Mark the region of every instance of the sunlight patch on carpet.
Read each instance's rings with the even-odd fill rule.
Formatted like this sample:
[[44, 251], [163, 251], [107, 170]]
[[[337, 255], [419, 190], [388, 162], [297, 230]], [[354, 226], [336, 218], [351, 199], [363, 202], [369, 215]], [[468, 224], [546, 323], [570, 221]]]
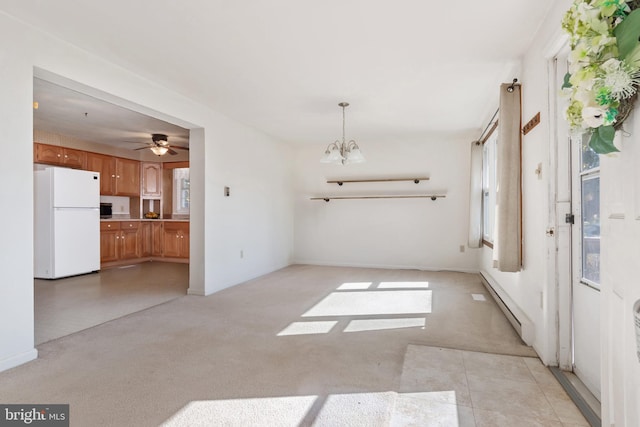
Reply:
[[344, 332], [355, 332], [370, 331], [392, 329], [411, 328], [418, 327], [425, 328], [426, 318], [394, 318], [392, 319], [366, 319], [352, 320], [345, 329]]
[[287, 396], [285, 397], [261, 398], [197, 401], [191, 401], [161, 425], [166, 427], [199, 426], [272, 426], [276, 425], [297, 426], [303, 420], [318, 396]]
[[339, 322], [336, 321], [311, 321], [307, 322], [293, 322], [280, 332], [276, 335], [279, 336], [299, 335], [316, 334], [322, 334], [330, 332], [333, 327]]
[[339, 290], [359, 290], [368, 289], [372, 284], [372, 282], [346, 282], [341, 285], [336, 289]]
[[378, 289], [387, 289], [408, 288], [419, 288], [423, 289], [429, 287], [429, 282], [423, 281], [414, 281], [410, 282], [380, 282]]
[[431, 313], [432, 307], [432, 290], [399, 290], [378, 292], [373, 291], [355, 292], [335, 292], [329, 295], [301, 316], [304, 317], [337, 316], [372, 315], [415, 314], [422, 314]]

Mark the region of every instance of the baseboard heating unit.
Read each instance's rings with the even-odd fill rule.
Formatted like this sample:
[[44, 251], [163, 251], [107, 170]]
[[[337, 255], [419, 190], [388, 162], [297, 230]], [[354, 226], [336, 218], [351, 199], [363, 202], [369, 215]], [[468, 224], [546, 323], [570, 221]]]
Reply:
[[535, 337], [535, 330], [534, 325], [519, 307], [515, 303], [498, 283], [489, 275], [485, 272], [480, 271], [480, 276], [483, 284], [519, 335], [527, 345], [531, 346]]

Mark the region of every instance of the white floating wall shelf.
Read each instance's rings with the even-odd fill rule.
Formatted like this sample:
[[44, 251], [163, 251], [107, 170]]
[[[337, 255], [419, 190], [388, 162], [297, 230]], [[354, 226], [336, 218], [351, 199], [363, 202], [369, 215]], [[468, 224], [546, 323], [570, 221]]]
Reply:
[[362, 179], [345, 179], [327, 180], [327, 183], [337, 183], [340, 187], [345, 183], [357, 183], [380, 182], [390, 182], [409, 181], [413, 181], [416, 185], [421, 181], [429, 180], [429, 177], [420, 177], [416, 178], [384, 178]]
[[331, 200], [341, 200], [364, 199], [398, 199], [421, 198], [428, 198], [434, 201], [439, 198], [445, 198], [447, 195], [437, 194], [430, 195], [386, 195], [364, 196], [333, 196], [315, 197], [311, 197], [310, 200], [322, 200], [328, 202]]

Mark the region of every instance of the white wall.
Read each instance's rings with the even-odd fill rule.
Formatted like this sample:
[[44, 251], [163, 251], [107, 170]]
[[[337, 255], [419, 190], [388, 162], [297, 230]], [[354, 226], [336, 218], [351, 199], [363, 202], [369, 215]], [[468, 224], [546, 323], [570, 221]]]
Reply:
[[[297, 147], [295, 161], [295, 261], [299, 263], [394, 268], [443, 269], [465, 271], [477, 271], [479, 250], [467, 248], [469, 176], [470, 138], [454, 140], [443, 138], [401, 142], [395, 141], [386, 144], [357, 141], [368, 162], [346, 166], [319, 163], [326, 147], [320, 145]], [[446, 198], [434, 201], [427, 199], [333, 200], [329, 202], [308, 200], [310, 196], [333, 195], [363, 195], [428, 194], [446, 194]], [[418, 183], [408, 182], [327, 184], [326, 179], [415, 177], [427, 176], [430, 180]], [[465, 252], [460, 253], [460, 246], [464, 246]]]
[[[557, 365], [557, 332], [556, 327], [557, 295], [554, 282], [548, 280], [548, 268], [555, 251], [549, 251], [546, 229], [550, 226], [548, 213], [550, 208], [549, 197], [550, 160], [549, 153], [552, 147], [550, 134], [554, 130], [550, 127], [548, 87], [549, 88], [547, 49], [549, 44], [559, 36], [561, 18], [570, 5], [570, 1], [563, 0], [555, 3], [535, 39], [523, 59], [521, 76], [516, 76], [522, 84], [522, 120], [525, 125], [537, 112], [541, 112], [541, 123], [522, 139], [523, 242], [523, 270], [518, 273], [506, 273], [500, 272], [492, 266], [492, 250], [485, 246], [483, 250], [481, 265], [482, 271], [494, 278], [514, 302], [528, 317], [535, 324], [535, 338], [532, 344], [543, 361], [548, 364]], [[539, 178], [535, 171], [542, 163], [542, 172]]]
[[[633, 305], [640, 297], [640, 284], [637, 267], [640, 256], [640, 163], [640, 114], [636, 113], [624, 124], [628, 136], [618, 135], [617, 140], [622, 152], [614, 155], [600, 156], [601, 166], [601, 318], [602, 426], [640, 426], [640, 362], [638, 358], [632, 312]], [[555, 4], [536, 39], [523, 60], [523, 121], [529, 120], [535, 112], [541, 111], [542, 123], [523, 139], [524, 247], [524, 269], [519, 273], [500, 273], [491, 267], [491, 250], [485, 247], [482, 258], [482, 269], [491, 274], [536, 324], [536, 341], [534, 346], [546, 364], [557, 364], [557, 354], [555, 317], [558, 303], [555, 289], [547, 270], [553, 264], [547, 249], [545, 229], [553, 223], [549, 218], [549, 177], [549, 152], [554, 148], [550, 142], [555, 129], [549, 129], [548, 104], [554, 100], [547, 98], [549, 83], [545, 48], [560, 36], [559, 22], [572, 2], [564, 0]], [[533, 173], [538, 162], [543, 164], [542, 181], [537, 181]]]
[[[285, 145], [259, 132], [241, 125], [172, 91], [38, 31], [0, 13], [0, 94], [0, 148], [6, 154], [0, 157], [0, 176], [5, 185], [0, 186], [0, 200], [11, 200], [12, 209], [0, 209], [0, 220], [5, 226], [0, 259], [0, 371], [36, 357], [33, 336], [33, 148], [32, 93], [34, 68], [40, 78], [56, 79], [58, 84], [76, 82], [87, 88], [97, 88], [92, 95], [187, 128], [192, 128], [190, 159], [192, 188], [190, 293], [207, 294], [288, 265], [291, 257], [293, 236], [293, 208], [291, 192], [291, 158]], [[232, 187], [232, 197], [223, 198], [223, 185]], [[240, 259], [237, 248], [245, 249], [245, 257]]]

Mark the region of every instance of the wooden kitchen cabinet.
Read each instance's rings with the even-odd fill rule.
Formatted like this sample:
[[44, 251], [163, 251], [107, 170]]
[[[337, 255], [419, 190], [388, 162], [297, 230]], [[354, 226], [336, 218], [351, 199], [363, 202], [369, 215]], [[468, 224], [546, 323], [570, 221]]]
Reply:
[[86, 170], [99, 172], [101, 177], [101, 195], [130, 196], [139, 196], [140, 192], [140, 170], [138, 161], [110, 156], [102, 154], [86, 152]]
[[85, 166], [86, 151], [78, 150], [64, 147], [38, 143], [34, 143], [34, 162], [37, 163], [54, 165], [80, 169]]
[[113, 262], [119, 260], [119, 253], [118, 248], [119, 244], [120, 226], [119, 222], [112, 221], [108, 222], [100, 222], [100, 257], [101, 263]]
[[151, 255], [155, 257], [159, 257], [163, 255], [163, 222], [151, 222], [152, 230], [152, 242]]
[[140, 234], [141, 238], [141, 244], [140, 257], [148, 257], [152, 255], [153, 249], [153, 244], [152, 223], [148, 222], [141, 222], [140, 228], [141, 230]]
[[101, 264], [108, 266], [121, 265], [125, 263], [138, 262], [150, 260], [164, 260], [174, 262], [189, 262], [189, 223], [177, 221], [134, 221], [101, 221], [100, 230]]
[[105, 263], [136, 258], [140, 257], [141, 245], [141, 234], [140, 221], [127, 221], [123, 222], [115, 221], [102, 221], [100, 224], [100, 237], [101, 263]]
[[163, 256], [173, 258], [189, 258], [189, 223], [185, 222], [164, 222], [163, 241]]
[[157, 162], [149, 163], [141, 163], [141, 179], [142, 177], [141, 194], [142, 197], [160, 197], [162, 193], [162, 164]]
[[163, 225], [162, 221], [153, 222], [149, 221], [143, 221], [141, 224], [141, 248], [140, 257], [158, 257], [162, 256], [163, 250]]
[[115, 159], [114, 157], [97, 153], [88, 152], [86, 155], [86, 165], [85, 169], [90, 171], [99, 172], [100, 174], [100, 195], [115, 195]]
[[116, 188], [115, 195], [122, 196], [140, 196], [140, 162], [135, 160], [116, 158]]
[[131, 259], [140, 257], [141, 245], [141, 236], [140, 221], [128, 221], [126, 222], [121, 222], [120, 225], [121, 229], [120, 233], [120, 250], [119, 259]]

